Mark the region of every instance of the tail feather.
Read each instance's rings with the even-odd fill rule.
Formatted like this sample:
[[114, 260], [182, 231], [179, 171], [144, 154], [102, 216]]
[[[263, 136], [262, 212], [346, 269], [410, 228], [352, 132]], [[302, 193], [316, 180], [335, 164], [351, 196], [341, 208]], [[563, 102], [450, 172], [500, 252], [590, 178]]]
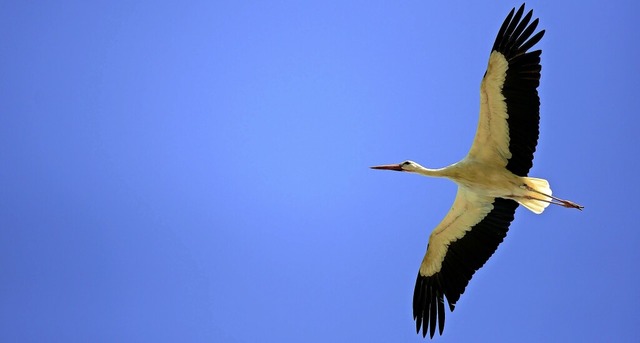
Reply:
[[540, 214], [550, 205], [552, 192], [548, 181], [544, 179], [529, 177], [525, 177], [524, 180], [526, 184], [530, 189], [524, 189], [524, 194], [516, 199], [519, 203], [536, 214]]

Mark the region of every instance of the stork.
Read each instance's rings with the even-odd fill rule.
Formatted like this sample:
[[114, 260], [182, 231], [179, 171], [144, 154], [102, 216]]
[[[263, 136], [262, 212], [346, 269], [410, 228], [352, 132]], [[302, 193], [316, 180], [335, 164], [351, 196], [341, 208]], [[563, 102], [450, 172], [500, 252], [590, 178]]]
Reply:
[[538, 24], [538, 19], [531, 21], [533, 10], [524, 15], [524, 3], [516, 12], [513, 7], [500, 28], [489, 56], [488, 66], [480, 86], [480, 116], [475, 138], [467, 156], [458, 162], [440, 169], [428, 169], [412, 161], [405, 161], [399, 164], [375, 166], [370, 168], [408, 172], [427, 176], [449, 178], [457, 184], [458, 188], [454, 203], [446, 216], [432, 232], [417, 277], [413, 299], [413, 316], [416, 323], [416, 331], [425, 337], [428, 330], [432, 339], [437, 325], [442, 336], [445, 320], [445, 297], [452, 312], [474, 273], [483, 266], [504, 239], [519, 204], [537, 214], [541, 213], [551, 204], [582, 210], [583, 206], [553, 196], [547, 180], [527, 176], [532, 164], [539, 133], [539, 97], [537, 92], [541, 69], [540, 60], [541, 50], [529, 51], [544, 35], [544, 29], [534, 34]]

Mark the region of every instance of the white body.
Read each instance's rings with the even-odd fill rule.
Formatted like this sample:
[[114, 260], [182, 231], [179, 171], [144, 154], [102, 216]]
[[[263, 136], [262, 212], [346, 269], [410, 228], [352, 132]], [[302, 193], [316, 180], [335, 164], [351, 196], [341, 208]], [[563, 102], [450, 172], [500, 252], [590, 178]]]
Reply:
[[458, 191], [450, 211], [431, 234], [425, 255], [419, 270], [414, 293], [413, 308], [417, 331], [422, 327], [424, 336], [429, 328], [432, 338], [437, 324], [443, 332], [445, 314], [444, 301], [446, 296], [451, 311], [473, 275], [490, 257], [506, 235], [519, 203], [535, 213], [541, 213], [552, 203], [566, 207], [582, 209], [579, 205], [553, 196], [548, 182], [543, 179], [528, 177], [538, 139], [539, 121], [539, 99], [537, 91], [540, 78], [540, 50], [529, 51], [543, 36], [544, 30], [534, 34], [539, 19], [532, 20], [532, 10], [524, 15], [524, 4], [517, 12], [511, 11], [499, 30], [490, 55], [486, 72], [480, 86], [480, 114], [475, 138], [467, 156], [459, 162], [441, 169], [429, 169], [409, 160], [400, 164], [377, 166], [371, 168], [411, 172], [427, 176], [450, 178], [458, 185]]

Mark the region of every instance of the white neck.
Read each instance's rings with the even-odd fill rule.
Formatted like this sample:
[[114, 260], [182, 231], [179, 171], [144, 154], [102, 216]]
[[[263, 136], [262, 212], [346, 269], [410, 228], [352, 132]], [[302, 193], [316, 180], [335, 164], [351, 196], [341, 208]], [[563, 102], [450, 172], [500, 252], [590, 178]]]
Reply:
[[450, 175], [449, 171], [449, 167], [442, 168], [436, 169], [431, 169], [418, 165], [418, 167], [415, 171], [411, 171], [413, 172], [422, 175], [432, 177], [449, 177]]

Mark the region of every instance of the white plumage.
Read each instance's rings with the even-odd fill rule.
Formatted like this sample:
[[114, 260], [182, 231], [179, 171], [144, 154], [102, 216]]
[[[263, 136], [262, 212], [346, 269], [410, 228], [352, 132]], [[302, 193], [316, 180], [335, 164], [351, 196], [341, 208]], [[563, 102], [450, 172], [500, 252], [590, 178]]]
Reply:
[[459, 162], [441, 169], [428, 169], [412, 161], [406, 161], [400, 164], [376, 166], [371, 168], [411, 172], [427, 176], [450, 178], [458, 185], [458, 191], [451, 209], [442, 221], [431, 233], [426, 253], [419, 270], [414, 293], [413, 310], [417, 331], [433, 337], [437, 324], [441, 335], [444, 328], [446, 298], [451, 311], [473, 275], [490, 257], [505, 237], [519, 203], [538, 215], [551, 203], [570, 208], [582, 209], [583, 207], [572, 202], [554, 197], [546, 180], [526, 176], [532, 165], [539, 132], [539, 99], [537, 91], [540, 78], [540, 60], [541, 50], [529, 51], [544, 35], [544, 30], [533, 34], [538, 24], [538, 19], [531, 21], [532, 11], [524, 15], [524, 3], [518, 10], [512, 9], [499, 30], [489, 58], [488, 66], [480, 88], [480, 113], [477, 131], [471, 148], [467, 156]]

